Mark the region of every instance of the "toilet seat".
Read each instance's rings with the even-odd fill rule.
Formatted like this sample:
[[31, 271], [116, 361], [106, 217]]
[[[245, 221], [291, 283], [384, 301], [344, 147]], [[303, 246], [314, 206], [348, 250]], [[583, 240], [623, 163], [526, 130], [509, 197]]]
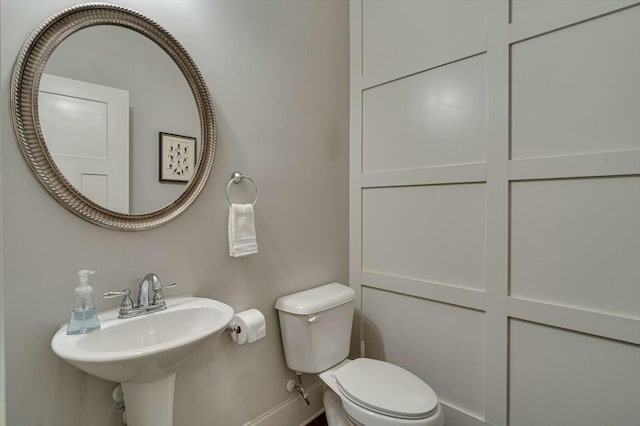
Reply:
[[360, 419], [356, 417], [366, 417], [370, 415], [389, 417], [406, 421], [406, 424], [411, 424], [415, 421], [428, 418], [434, 415], [439, 408], [437, 395], [428, 385], [415, 375], [400, 367], [386, 362], [364, 358], [359, 358], [345, 365], [334, 374], [338, 387], [344, 398], [343, 404], [346, 410], [360, 422], [367, 425], [365, 418]]

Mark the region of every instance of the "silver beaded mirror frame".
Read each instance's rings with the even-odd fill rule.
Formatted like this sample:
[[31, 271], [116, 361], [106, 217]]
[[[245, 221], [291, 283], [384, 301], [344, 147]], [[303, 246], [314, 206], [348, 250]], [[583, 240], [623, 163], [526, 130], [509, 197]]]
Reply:
[[[17, 143], [27, 163], [40, 184], [64, 207], [87, 221], [106, 228], [125, 231], [140, 231], [155, 228], [175, 218], [187, 209], [197, 198], [203, 189], [213, 168], [216, 145], [216, 124], [212, 100], [203, 77], [189, 54], [172, 35], [152, 20], [133, 10], [116, 5], [101, 3], [87, 3], [67, 8], [55, 14], [42, 23], [26, 41], [16, 61], [11, 82], [10, 105], [12, 120]], [[38, 92], [41, 79], [47, 61], [57, 46], [69, 36], [82, 29], [98, 25], [115, 25], [135, 31], [152, 40], [170, 56], [184, 76], [193, 94], [198, 110], [201, 128], [202, 148], [193, 177], [182, 194], [170, 204], [156, 211], [140, 214], [121, 213], [103, 207], [81, 194], [60, 172], [48, 150], [38, 118]]]

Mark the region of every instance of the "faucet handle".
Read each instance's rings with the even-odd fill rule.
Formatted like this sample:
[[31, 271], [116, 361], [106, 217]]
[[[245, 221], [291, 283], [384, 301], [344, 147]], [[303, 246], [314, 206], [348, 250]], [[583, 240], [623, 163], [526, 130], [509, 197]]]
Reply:
[[129, 289], [125, 289], [121, 291], [110, 291], [103, 294], [104, 298], [113, 298], [123, 296], [123, 298], [120, 307], [119, 313], [119, 317], [125, 317], [132, 312], [133, 308], [133, 304], [132, 300], [130, 296], [131, 292]]
[[125, 289], [121, 291], [113, 291], [105, 292], [103, 296], [108, 299], [117, 297], [122, 296], [130, 296], [131, 292], [131, 290], [129, 289]]
[[161, 285], [160, 288], [154, 289], [154, 292], [152, 304], [154, 305], [163, 304], [164, 302], [164, 296], [162, 292], [163, 287], [164, 288], [173, 288], [179, 285], [176, 281], [172, 283], [167, 285]]

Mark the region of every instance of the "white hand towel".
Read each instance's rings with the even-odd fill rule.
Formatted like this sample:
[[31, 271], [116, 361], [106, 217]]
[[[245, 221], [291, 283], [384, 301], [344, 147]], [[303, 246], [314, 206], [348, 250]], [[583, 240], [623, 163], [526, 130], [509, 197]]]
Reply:
[[229, 211], [229, 223], [228, 227], [229, 245], [229, 254], [233, 257], [241, 257], [250, 255], [258, 252], [254, 220], [254, 210], [252, 204], [231, 204]]

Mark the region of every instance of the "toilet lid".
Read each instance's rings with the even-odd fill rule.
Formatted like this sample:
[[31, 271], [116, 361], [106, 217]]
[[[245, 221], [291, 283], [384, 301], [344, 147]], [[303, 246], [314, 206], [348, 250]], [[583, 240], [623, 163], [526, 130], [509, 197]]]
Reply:
[[336, 381], [343, 395], [356, 404], [370, 410], [387, 416], [406, 419], [422, 419], [430, 416], [438, 404], [438, 399], [436, 394], [428, 385], [415, 375], [400, 367], [386, 362], [364, 358], [359, 358], [339, 369], [335, 374]]

